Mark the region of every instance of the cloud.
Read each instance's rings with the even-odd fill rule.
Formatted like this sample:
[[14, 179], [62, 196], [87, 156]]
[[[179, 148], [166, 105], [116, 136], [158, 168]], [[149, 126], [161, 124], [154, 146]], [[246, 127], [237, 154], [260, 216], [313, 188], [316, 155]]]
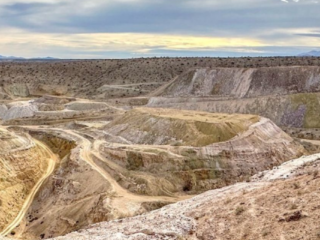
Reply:
[[316, 38], [320, 38], [320, 33], [299, 33], [295, 35], [299, 36], [303, 36]]
[[205, 0], [200, 2], [192, 0], [183, 0], [170, 1], [169, 5], [167, 0], [146, 1], [140, 0], [114, 1], [78, 1], [70, 0], [68, 1], [52, 1], [46, 4], [37, 2], [21, 3], [13, 3], [3, 6], [0, 12], [0, 27], [13, 27], [34, 32], [61, 33], [65, 32], [82, 33], [113, 32], [160, 33], [180, 33], [218, 36], [243, 36], [244, 32], [247, 34], [282, 27], [307, 27], [317, 26], [318, 16], [318, 10], [308, 5], [298, 6], [293, 4], [285, 9], [278, 3], [268, 0], [253, 1], [249, 0], [235, 0], [225, 1]]
[[[68, 47], [74, 51], [85, 52], [89, 49], [94, 55], [98, 51], [102, 52], [125, 49], [130, 57], [133, 52], [140, 53], [146, 53], [151, 52], [155, 49], [169, 50], [174, 52], [189, 51], [202, 51], [215, 49], [247, 49], [267, 46], [298, 47], [304, 46], [307, 48], [319, 45], [318, 38], [311, 38], [312, 32], [318, 32], [320, 17], [314, 0], [258, 0], [230, 0], [226, 1], [216, 0], [204, 0], [200, 1], [192, 0], [155, 0], [151, 1], [143, 0], [84, 0], [80, 1], [72, 0], [0, 0], [0, 26], [2, 39], [0, 39], [0, 55], [5, 48], [17, 52], [17, 48], [24, 55], [39, 55], [41, 49], [54, 49], [58, 55], [64, 53]], [[38, 39], [42, 39], [41, 48], [37, 47]], [[29, 49], [23, 51], [22, 45]]]
[[[152, 56], [157, 55], [162, 56], [166, 54], [178, 54], [190, 56], [193, 54], [196, 56], [206, 56], [209, 52], [211, 55], [221, 53], [235, 56], [244, 55], [271, 55], [278, 51], [279, 55], [289, 55], [287, 51], [289, 50], [293, 52], [297, 45], [305, 43], [304, 36], [297, 36], [297, 39], [274, 40], [271, 46], [268, 40], [249, 38], [227, 38], [200, 36], [163, 34], [129, 33], [107, 33], [55, 34], [34, 33], [22, 32], [8, 29], [0, 31], [0, 35], [4, 36], [0, 39], [0, 52], [4, 55], [15, 55], [20, 56], [22, 51], [26, 57], [34, 57], [36, 52], [38, 56], [44, 56], [51, 55], [57, 57], [71, 58], [88, 57], [110, 57], [111, 52], [115, 58], [117, 53], [121, 56], [133, 57], [142, 56]], [[311, 49], [320, 43], [318, 37], [308, 41], [308, 45], [304, 45], [305, 48]], [[269, 37], [279, 34], [276, 30]], [[2, 34], [2, 31], [10, 33], [6, 35]], [[299, 29], [295, 29], [294, 33], [299, 31]], [[308, 31], [300, 29], [300, 31]], [[14, 37], [15, 41], [11, 41]]]
[[288, 3], [298, 3], [313, 4], [317, 4], [320, 2], [317, 0], [280, 0], [281, 2]]

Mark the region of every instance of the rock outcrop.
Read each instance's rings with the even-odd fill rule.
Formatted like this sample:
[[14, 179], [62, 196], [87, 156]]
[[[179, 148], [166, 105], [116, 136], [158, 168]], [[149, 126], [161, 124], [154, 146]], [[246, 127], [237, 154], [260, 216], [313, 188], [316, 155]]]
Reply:
[[320, 97], [319, 93], [320, 79], [320, 67], [274, 67], [272, 68], [247, 68], [243, 69], [229, 68], [200, 69], [192, 70], [183, 74], [160, 91], [155, 91], [155, 96], [150, 99], [148, 105], [150, 107], [160, 107], [206, 111], [211, 112], [254, 114], [260, 115], [272, 119], [278, 126], [316, 128], [320, 126], [317, 120], [317, 114], [320, 109]]
[[45, 176], [52, 170], [55, 163], [54, 158], [48, 150], [42, 145], [34, 140], [26, 134], [16, 134], [10, 131], [0, 128], [0, 153], [1, 151], [0, 161], [0, 233], [6, 230], [19, 215], [23, 208], [27, 208], [26, 202], [34, 200], [32, 196], [39, 186], [39, 182], [43, 181]]

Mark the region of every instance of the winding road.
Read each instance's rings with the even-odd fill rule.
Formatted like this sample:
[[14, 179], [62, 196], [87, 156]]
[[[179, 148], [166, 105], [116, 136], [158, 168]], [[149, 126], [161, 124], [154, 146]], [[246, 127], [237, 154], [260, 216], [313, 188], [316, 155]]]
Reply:
[[108, 164], [111, 168], [115, 168], [120, 167], [111, 161], [102, 156], [99, 151], [99, 145], [103, 142], [99, 141], [95, 144], [90, 141], [75, 131], [73, 130], [69, 130], [57, 128], [50, 128], [50, 131], [54, 131], [66, 134], [69, 136], [73, 136], [77, 141], [77, 145], [80, 146], [80, 158], [85, 161], [95, 170], [107, 181], [109, 182], [112, 187], [114, 192], [120, 197], [124, 199], [124, 202], [130, 201], [133, 202], [140, 202], [138, 203], [147, 202], [154, 202], [158, 201], [165, 202], [172, 202], [172, 203], [193, 197], [191, 195], [179, 196], [175, 197], [163, 196], [153, 196], [141, 195], [135, 194], [122, 187], [109, 173], [102, 168], [96, 164], [92, 158], [92, 154], [93, 155], [100, 160]]
[[[115, 170], [120, 170], [118, 165], [100, 154], [99, 147], [103, 142], [98, 140], [92, 142], [81, 135], [74, 130], [71, 130], [59, 128], [40, 128], [37, 126], [24, 126], [23, 128], [35, 131], [48, 132], [57, 132], [60, 136], [65, 135], [65, 138], [75, 140], [79, 149], [79, 158], [91, 166], [91, 168], [98, 172], [111, 186], [117, 200], [113, 202], [113, 205], [124, 211], [132, 206], [132, 204], [140, 205], [141, 203], [152, 202], [160, 202], [175, 203], [175, 202], [191, 198], [191, 195], [175, 196], [151, 196], [135, 194], [124, 188], [111, 176], [109, 172], [97, 165], [93, 159], [93, 157], [105, 163], [111, 168]], [[56, 162], [58, 162], [58, 157], [44, 144], [36, 139], [32, 139], [35, 143], [37, 145], [47, 153], [50, 157], [48, 160], [48, 167], [45, 173], [34, 187], [29, 195], [26, 199], [19, 213], [13, 221], [0, 232], [0, 237], [10, 234], [20, 223], [26, 214], [35, 196], [45, 181], [53, 172], [55, 168]]]
[[18, 226], [21, 221], [24, 217], [33, 201], [34, 198], [36, 194], [42, 185], [49, 176], [53, 173], [57, 160], [58, 160], [56, 155], [51, 152], [51, 151], [46, 145], [35, 139], [32, 140], [51, 157], [48, 160], [48, 167], [45, 173], [39, 180], [33, 188], [28, 196], [25, 201], [21, 209], [16, 217], [13, 222], [12, 222], [7, 226], [0, 232], [0, 237], [8, 235], [16, 226]]

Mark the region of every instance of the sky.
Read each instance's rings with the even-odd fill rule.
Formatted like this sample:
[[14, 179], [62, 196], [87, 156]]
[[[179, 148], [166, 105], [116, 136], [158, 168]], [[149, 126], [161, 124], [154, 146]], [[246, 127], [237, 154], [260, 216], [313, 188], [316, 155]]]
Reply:
[[273, 0], [44, 0], [0, 0], [0, 55], [8, 56], [33, 57], [42, 57], [73, 58], [77, 59], [90, 58], [116, 58], [193, 56], [228, 57], [253, 56], [287, 56], [320, 49], [320, 0]]

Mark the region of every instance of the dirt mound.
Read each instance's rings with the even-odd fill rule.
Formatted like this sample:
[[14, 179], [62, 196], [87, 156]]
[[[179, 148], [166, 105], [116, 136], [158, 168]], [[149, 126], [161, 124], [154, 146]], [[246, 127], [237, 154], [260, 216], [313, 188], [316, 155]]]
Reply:
[[77, 102], [73, 102], [65, 105], [65, 106], [67, 110], [80, 111], [98, 111], [107, 109], [111, 108], [110, 105], [106, 104], [107, 103], [89, 102], [88, 101], [84, 102], [79, 101]]
[[[65, 123], [55, 127], [47, 126], [22, 127], [39, 141], [46, 144], [61, 159], [53, 172], [42, 185], [34, 199], [30, 204], [18, 227], [14, 229], [15, 237], [26, 239], [37, 239], [60, 236], [95, 223], [139, 215], [175, 202], [189, 198], [194, 194], [221, 187], [243, 180], [248, 180], [250, 176], [260, 171], [272, 168], [289, 159], [299, 156], [305, 152], [303, 147], [283, 132], [269, 120], [251, 115], [239, 115], [213, 114], [200, 112], [137, 108], [111, 122], [103, 121], [83, 121], [75, 122], [72, 128]], [[140, 138], [137, 132], [147, 125], [150, 138]], [[226, 139], [219, 142], [215, 134], [219, 134]], [[190, 134], [190, 138], [185, 137], [181, 132]], [[162, 145], [152, 145], [161, 141]], [[15, 131], [22, 129], [16, 126]], [[137, 136], [131, 140], [129, 136]], [[171, 140], [159, 141], [166, 138]], [[117, 131], [120, 127], [124, 131]]]
[[[184, 191], [193, 194], [231, 184], [237, 181], [243, 180], [264, 169], [272, 168], [291, 158], [299, 156], [304, 153], [304, 148], [285, 133], [269, 120], [250, 115], [231, 115], [211, 114], [199, 112], [162, 109], [153, 109], [139, 108], [131, 111], [103, 127], [104, 131], [100, 133], [99, 138], [105, 137], [106, 141], [112, 141], [113, 144], [100, 144], [99, 151], [108, 159], [120, 166], [117, 173], [112, 171], [113, 177], [121, 179], [120, 184], [131, 191], [158, 194], [167, 194], [171, 192]], [[149, 173], [152, 177], [145, 181], [140, 179], [139, 172]], [[126, 174], [127, 169], [131, 171], [133, 183], [120, 176]], [[167, 183], [165, 188], [159, 186], [160, 179]], [[141, 181], [143, 182], [144, 191], [138, 187]], [[217, 135], [221, 136], [219, 143]], [[203, 137], [204, 133], [208, 134]]]
[[118, 186], [117, 181], [110, 176], [108, 172], [98, 165], [102, 160], [95, 156], [96, 152], [91, 147], [91, 142], [85, 138], [71, 131], [59, 129], [39, 129], [35, 128], [30, 130], [33, 137], [46, 144], [62, 159], [57, 164], [53, 173], [42, 186], [34, 200], [31, 204], [26, 215], [14, 231], [16, 237], [23, 239], [39, 239], [62, 235], [97, 222], [106, 221], [131, 216], [138, 215], [163, 206], [169, 203], [175, 202], [180, 198], [168, 197], [159, 197], [141, 196], [133, 194], [126, 190]]
[[3, 116], [3, 120], [6, 121], [14, 119], [25, 118], [34, 116], [36, 111], [38, 111], [38, 107], [31, 102], [29, 101], [25, 101], [27, 102], [17, 102], [6, 111]]
[[199, 146], [205, 146], [213, 143], [226, 141], [232, 138], [238, 134], [247, 130], [250, 125], [259, 121], [259, 117], [251, 115], [239, 115], [217, 114], [212, 114], [203, 112], [181, 111], [166, 109], [138, 108], [128, 112], [111, 123], [107, 126], [107, 130], [114, 135], [120, 136], [125, 138], [129, 141], [137, 144], [162, 145], [177, 143], [182, 145]]
[[2, 114], [3, 123], [7, 125], [45, 125], [60, 121], [71, 122], [78, 119], [93, 119], [101, 117], [106, 117], [110, 119], [123, 113], [123, 110], [113, 107], [108, 104], [86, 100], [81, 100], [65, 97], [45, 96], [40, 98], [26, 101], [12, 101], [1, 106], [0, 118]]

